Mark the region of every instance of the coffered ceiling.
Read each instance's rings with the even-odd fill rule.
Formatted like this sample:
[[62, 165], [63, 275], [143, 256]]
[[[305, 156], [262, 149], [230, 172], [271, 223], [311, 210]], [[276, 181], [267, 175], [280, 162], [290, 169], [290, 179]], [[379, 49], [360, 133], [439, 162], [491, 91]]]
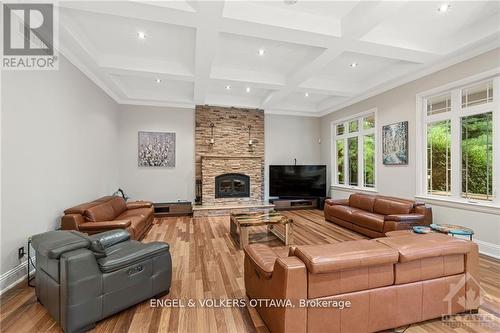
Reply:
[[82, 1], [59, 1], [60, 51], [119, 103], [169, 106], [191, 108], [196, 104], [204, 104], [261, 108], [270, 113], [321, 116], [362, 99], [496, 47], [500, 46], [500, 1], [445, 2], [385, 1], [299, 1], [292, 1]]

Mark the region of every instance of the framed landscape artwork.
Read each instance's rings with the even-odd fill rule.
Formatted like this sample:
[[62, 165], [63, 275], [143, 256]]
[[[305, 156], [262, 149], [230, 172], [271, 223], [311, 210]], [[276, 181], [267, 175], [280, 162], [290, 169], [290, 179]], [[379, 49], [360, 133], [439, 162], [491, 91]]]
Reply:
[[407, 121], [397, 123], [383, 126], [382, 133], [383, 155], [383, 165], [408, 165], [408, 121]]
[[152, 132], [140, 131], [138, 134], [138, 165], [141, 167], [175, 167], [176, 143], [176, 133], [164, 132]]

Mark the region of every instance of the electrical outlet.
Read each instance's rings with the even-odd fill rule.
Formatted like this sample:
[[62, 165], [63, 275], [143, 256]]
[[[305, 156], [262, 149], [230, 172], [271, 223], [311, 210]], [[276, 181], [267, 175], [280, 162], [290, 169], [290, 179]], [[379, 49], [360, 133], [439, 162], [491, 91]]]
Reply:
[[20, 247], [18, 250], [18, 258], [21, 259], [26, 253], [24, 247]]

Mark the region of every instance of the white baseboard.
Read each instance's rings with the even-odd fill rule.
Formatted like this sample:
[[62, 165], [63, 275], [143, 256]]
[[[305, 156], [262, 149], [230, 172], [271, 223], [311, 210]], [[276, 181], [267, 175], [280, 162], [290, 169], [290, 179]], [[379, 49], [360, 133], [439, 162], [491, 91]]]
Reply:
[[473, 241], [477, 243], [479, 247], [479, 252], [482, 254], [499, 259], [500, 259], [500, 245], [479, 240], [475, 240]]
[[[22, 281], [22, 280], [27, 278], [27, 273], [28, 261], [26, 260], [0, 276], [0, 295], [1, 295]], [[34, 272], [34, 268], [31, 266], [32, 271], [30, 272]], [[34, 256], [32, 259], [35, 264]]]

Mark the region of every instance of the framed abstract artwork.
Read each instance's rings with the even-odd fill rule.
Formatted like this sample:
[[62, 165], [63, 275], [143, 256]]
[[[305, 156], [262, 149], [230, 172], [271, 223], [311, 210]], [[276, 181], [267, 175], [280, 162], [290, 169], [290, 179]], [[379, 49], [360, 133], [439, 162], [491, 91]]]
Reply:
[[139, 131], [138, 136], [138, 166], [143, 167], [175, 167], [176, 145], [176, 133], [166, 132], [153, 132]]
[[383, 165], [408, 165], [408, 121], [403, 121], [405, 122], [401, 122], [383, 126], [382, 133], [383, 157]]

